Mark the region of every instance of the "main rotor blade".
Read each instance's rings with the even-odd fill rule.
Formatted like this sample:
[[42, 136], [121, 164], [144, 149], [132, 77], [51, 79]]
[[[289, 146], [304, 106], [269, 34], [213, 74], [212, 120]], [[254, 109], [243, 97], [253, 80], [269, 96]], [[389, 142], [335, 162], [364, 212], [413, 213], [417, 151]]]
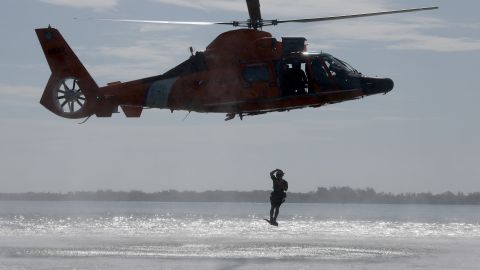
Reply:
[[234, 25], [235, 27], [235, 22], [197, 22], [177, 21], [167, 21], [147, 20], [140, 20], [120, 19], [98, 19], [96, 20], [104, 21], [121, 22], [134, 23], [138, 23], [159, 24], [168, 24], [189, 25], [200, 25], [204, 26], [213, 25]]
[[261, 12], [260, 9], [260, 5], [259, 0], [246, 0], [247, 3], [250, 20], [253, 22], [262, 20]]
[[300, 19], [284, 20], [279, 20], [273, 21], [273, 24], [296, 22], [301, 23], [317, 22], [324, 21], [338, 20], [365, 17], [384, 15], [413, 12], [431, 10], [438, 9], [438, 7], [425, 7], [421, 8], [418, 8], [398, 10], [385, 11], [381, 12], [370, 13], [358, 14], [338, 16], [323, 17], [315, 18]]
[[236, 27], [260, 28], [266, 26], [276, 25], [282, 23], [303, 23], [327, 21], [357, 18], [402, 13], [414, 12], [438, 9], [438, 7], [428, 7], [408, 9], [385, 11], [381, 12], [357, 14], [350, 15], [336, 16], [313, 18], [309, 18], [285, 20], [264, 20], [261, 18], [260, 5], [259, 0], [246, 0], [249, 11], [250, 19], [246, 21], [215, 22], [200, 22], [178, 21], [141, 20], [121, 19], [95, 19], [102, 21], [122, 22], [133, 23], [164, 24], [189, 25], [198, 25], [202, 26], [219, 25], [230, 25]]

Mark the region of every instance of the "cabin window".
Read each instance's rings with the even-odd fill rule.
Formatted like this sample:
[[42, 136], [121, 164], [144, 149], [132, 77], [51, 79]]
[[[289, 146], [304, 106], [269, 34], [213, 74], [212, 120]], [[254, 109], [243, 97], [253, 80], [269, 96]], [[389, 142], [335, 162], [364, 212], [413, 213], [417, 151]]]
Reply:
[[248, 66], [244, 69], [243, 74], [244, 80], [250, 83], [252, 83], [262, 81], [269, 81], [270, 79], [270, 73], [268, 67], [265, 65], [256, 65], [254, 66]]

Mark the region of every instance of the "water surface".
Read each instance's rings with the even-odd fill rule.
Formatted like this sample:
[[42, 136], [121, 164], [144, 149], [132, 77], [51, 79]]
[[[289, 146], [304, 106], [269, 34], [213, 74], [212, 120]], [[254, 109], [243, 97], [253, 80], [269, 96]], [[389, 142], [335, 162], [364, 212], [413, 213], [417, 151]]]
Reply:
[[198, 269], [202, 268], [215, 269], [305, 269], [401, 269], [407, 268], [426, 269], [476, 269], [480, 263], [480, 206], [385, 205], [325, 204], [285, 204], [281, 209], [278, 228], [271, 226], [262, 219], [268, 216], [269, 205], [249, 203], [169, 203], [147, 202], [0, 202], [0, 269]]

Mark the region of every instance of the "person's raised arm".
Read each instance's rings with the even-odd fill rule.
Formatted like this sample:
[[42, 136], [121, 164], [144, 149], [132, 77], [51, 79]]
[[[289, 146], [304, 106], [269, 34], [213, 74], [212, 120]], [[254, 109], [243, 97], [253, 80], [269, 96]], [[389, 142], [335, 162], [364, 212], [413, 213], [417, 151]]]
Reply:
[[274, 170], [270, 172], [270, 176], [273, 181], [276, 181], [277, 179], [275, 175], [275, 173], [279, 170], [277, 169]]

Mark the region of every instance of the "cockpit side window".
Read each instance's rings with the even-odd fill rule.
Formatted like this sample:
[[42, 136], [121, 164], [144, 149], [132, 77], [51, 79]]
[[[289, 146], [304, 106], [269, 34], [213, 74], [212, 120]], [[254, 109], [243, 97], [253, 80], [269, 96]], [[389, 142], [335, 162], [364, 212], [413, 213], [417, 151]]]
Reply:
[[323, 64], [321, 58], [317, 58], [312, 61], [312, 68], [315, 78], [322, 87], [328, 87], [332, 84], [331, 83], [328, 72]]
[[324, 59], [326, 67], [329, 69], [332, 75], [332, 76], [336, 76], [338, 72], [342, 72], [346, 71], [342, 68], [342, 66], [338, 64], [338, 63], [333, 57], [329, 56], [325, 56]]

